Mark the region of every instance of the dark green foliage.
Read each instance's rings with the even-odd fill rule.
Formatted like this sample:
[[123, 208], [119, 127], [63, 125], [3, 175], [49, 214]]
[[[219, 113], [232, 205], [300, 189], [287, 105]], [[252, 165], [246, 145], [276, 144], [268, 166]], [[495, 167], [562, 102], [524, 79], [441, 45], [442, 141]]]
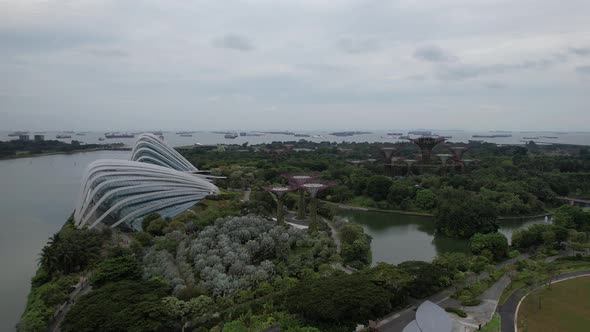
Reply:
[[568, 237], [568, 231], [561, 226], [557, 225], [540, 224], [536, 224], [516, 231], [512, 234], [512, 246], [519, 249], [527, 249], [542, 245], [546, 245], [557, 248], [561, 242], [566, 241]]
[[412, 279], [410, 275], [405, 271], [397, 266], [390, 264], [380, 262], [373, 268], [366, 270], [366, 273], [371, 276], [371, 281], [389, 292], [391, 297], [390, 300], [392, 307], [396, 308], [404, 305], [406, 302], [408, 294], [408, 287], [411, 283]]
[[495, 233], [491, 233], [485, 234], [477, 233], [470, 238], [469, 247], [471, 252], [476, 255], [480, 255], [485, 250], [490, 251], [495, 261], [498, 261], [506, 257], [508, 249], [508, 239], [502, 234], [497, 232]]
[[416, 193], [415, 203], [418, 208], [425, 210], [429, 210], [433, 209], [436, 205], [436, 196], [432, 190], [428, 189], [421, 189], [423, 190], [418, 190]]
[[480, 196], [463, 190], [457, 189], [446, 188], [436, 213], [436, 228], [438, 232], [453, 237], [468, 238], [477, 233], [489, 233], [496, 232], [499, 227], [496, 221], [497, 216], [494, 206]]
[[398, 265], [398, 267], [410, 276], [412, 280], [407, 287], [411, 296], [415, 298], [423, 298], [433, 294], [442, 289], [450, 286], [451, 281], [445, 270], [441, 267], [437, 265], [421, 261], [407, 261]]
[[58, 273], [63, 273], [67, 274], [79, 271], [83, 269], [93, 260], [98, 256], [104, 237], [100, 232], [93, 230], [76, 230], [71, 226], [66, 226], [62, 230], [51, 237], [48, 243], [42, 250], [40, 260], [40, 266], [51, 275]]
[[344, 263], [355, 267], [356, 268], [360, 268], [371, 263], [371, 250], [370, 245], [371, 241], [371, 237], [364, 233], [363, 227], [353, 223], [346, 223], [340, 228], [341, 250], [341, 255]]
[[356, 273], [351, 275], [338, 274], [326, 279], [309, 280], [300, 283], [289, 291], [286, 302], [289, 311], [299, 314], [308, 320], [328, 324], [353, 326], [356, 322], [362, 322], [382, 316], [391, 310], [390, 295], [382, 288], [372, 283], [370, 275]]
[[164, 229], [168, 224], [168, 222], [163, 218], [159, 217], [158, 219], [152, 220], [148, 223], [148, 227], [145, 230], [150, 234], [154, 236], [159, 236], [164, 234]]
[[136, 241], [142, 245], [144, 247], [151, 245], [151, 244], [153, 240], [152, 236], [148, 233], [144, 231], [140, 231], [142, 232], [137, 232], [133, 234], [134, 237]]
[[385, 176], [380, 176], [376, 175], [369, 178], [367, 185], [367, 194], [376, 201], [386, 200], [389, 192], [389, 188], [391, 187], [392, 183], [391, 179]]
[[42, 280], [46, 280], [46, 273], [40, 268], [32, 281], [32, 286], [29, 294], [26, 308], [17, 327], [17, 331], [30, 332], [39, 332], [46, 331], [48, 323], [54, 313], [57, 306], [65, 302], [67, 299], [72, 287], [78, 282], [78, 276], [65, 276], [57, 277], [50, 281], [42, 282]]
[[461, 305], [464, 306], [476, 306], [480, 304], [481, 302], [480, 300], [473, 298], [475, 299], [464, 300], [466, 301], [461, 301]]
[[170, 324], [170, 319], [167, 315], [162, 300], [168, 293], [168, 286], [158, 281], [126, 280], [107, 284], [80, 298], [67, 314], [62, 324], [62, 331], [67, 332], [114, 331], [162, 331]]
[[445, 310], [447, 312], [455, 313], [456, 314], [460, 317], [464, 318], [467, 317], [467, 314], [462, 310], [458, 308], [448, 307], [446, 307]]
[[140, 279], [142, 274], [142, 269], [139, 263], [135, 257], [128, 255], [122, 256], [107, 259], [99, 263], [93, 276], [92, 281], [95, 285], [99, 286], [105, 283], [127, 279], [132, 280]]
[[570, 229], [574, 229], [578, 231], [586, 232], [590, 232], [590, 213], [585, 211], [578, 207], [567, 205], [563, 205], [555, 211], [555, 214], [553, 220], [554, 224], [560, 226]]
[[82, 145], [77, 141], [73, 141], [70, 143], [72, 144], [56, 140], [32, 141], [11, 140], [9, 141], [0, 141], [0, 158], [13, 157], [22, 152], [25, 151], [31, 154], [37, 154], [53, 152], [71, 152], [75, 150], [82, 150], [95, 149], [101, 146], [97, 144], [86, 144]]
[[153, 221], [158, 219], [162, 217], [157, 213], [150, 213], [143, 218], [142, 223], [142, 229], [145, 231], [147, 231], [147, 229], [152, 221]]

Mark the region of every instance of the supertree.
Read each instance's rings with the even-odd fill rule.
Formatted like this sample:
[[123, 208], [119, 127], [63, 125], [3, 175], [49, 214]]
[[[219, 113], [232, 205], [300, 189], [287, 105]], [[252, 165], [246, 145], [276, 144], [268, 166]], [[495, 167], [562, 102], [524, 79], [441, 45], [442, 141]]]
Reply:
[[417, 160], [405, 159], [404, 160], [404, 161], [407, 165], [407, 176], [409, 177], [413, 175], [412, 170], [412, 166], [416, 161]]
[[384, 165], [389, 169], [390, 176], [392, 172], [393, 163], [392, 160], [393, 153], [399, 149], [395, 147], [382, 147], [381, 150], [384, 156], [384, 161], [385, 161]]
[[305, 217], [305, 199], [304, 195], [305, 191], [301, 186], [306, 183], [314, 180], [320, 177], [320, 173], [307, 173], [305, 174], [283, 174], [282, 176], [288, 179], [289, 183], [299, 191], [298, 211], [297, 218], [302, 221]]
[[414, 139], [410, 138], [409, 140], [417, 145], [420, 149], [422, 157], [422, 163], [430, 163], [432, 151], [435, 146], [444, 141], [445, 141], [445, 137], [439, 137], [423, 136]]
[[453, 157], [453, 159], [458, 162], [462, 161], [463, 155], [470, 147], [468, 146], [452, 146], [448, 148], [452, 153]]
[[310, 203], [310, 213], [309, 232], [313, 232], [319, 230], [319, 224], [317, 220], [317, 196], [318, 192], [322, 191], [335, 185], [336, 184], [332, 182], [322, 181], [311, 181], [306, 183], [302, 184], [302, 188], [309, 193], [311, 198]]
[[269, 186], [262, 186], [262, 189], [270, 193], [272, 197], [275, 201], [277, 205], [277, 223], [284, 223], [284, 200], [283, 198], [287, 192], [297, 189], [289, 186], [275, 185], [271, 185]]
[[437, 154], [437, 157], [441, 159], [442, 164], [442, 168], [443, 174], [446, 174], [447, 162], [449, 159], [450, 158], [454, 156], [450, 154]]

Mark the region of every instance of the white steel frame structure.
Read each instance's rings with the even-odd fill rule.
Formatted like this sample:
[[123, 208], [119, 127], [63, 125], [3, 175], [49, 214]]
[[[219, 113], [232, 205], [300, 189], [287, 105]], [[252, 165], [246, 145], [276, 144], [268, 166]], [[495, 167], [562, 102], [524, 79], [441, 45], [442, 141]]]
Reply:
[[207, 177], [157, 165], [145, 162], [104, 159], [93, 162], [87, 168], [83, 178], [74, 216], [75, 224], [78, 228], [86, 227], [93, 228], [102, 222], [114, 227], [124, 223], [131, 228], [141, 229], [137, 222], [146, 215], [155, 211], [165, 217], [172, 217], [185, 210], [202, 200], [208, 195], [218, 193], [219, 189], [209, 181]]
[[157, 136], [149, 133], [144, 133], [139, 136], [132, 150], [131, 160], [157, 165], [174, 169], [179, 171], [192, 172], [198, 171], [198, 169], [194, 166], [173, 148]]

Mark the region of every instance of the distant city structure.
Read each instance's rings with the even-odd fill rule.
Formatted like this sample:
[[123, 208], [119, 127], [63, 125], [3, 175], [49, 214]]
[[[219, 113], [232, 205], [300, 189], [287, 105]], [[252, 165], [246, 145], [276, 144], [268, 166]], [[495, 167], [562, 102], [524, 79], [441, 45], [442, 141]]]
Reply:
[[297, 189], [289, 186], [275, 185], [273, 186], [264, 186], [261, 188], [270, 193], [277, 205], [277, 222], [284, 223], [284, 195], [291, 191], [295, 190]]
[[445, 137], [439, 137], [423, 136], [416, 138], [409, 138], [409, 140], [415, 144], [420, 148], [421, 154], [421, 158], [423, 163], [430, 163], [431, 159], [432, 151], [435, 146], [445, 141]]
[[36, 134], [38, 135], [34, 135], [34, 141], [37, 142], [41, 142], [45, 140], [45, 136], [44, 135], [40, 135]]
[[305, 218], [305, 209], [306, 211], [305, 202], [305, 189], [301, 186], [304, 184], [319, 178], [321, 174], [317, 173], [309, 173], [307, 174], [283, 174], [282, 176], [288, 179], [289, 183], [299, 191], [298, 211], [297, 218], [301, 220]]
[[451, 319], [444, 309], [434, 303], [429, 301], [424, 301], [417, 309], [415, 319], [407, 325], [403, 330], [403, 332], [451, 332], [453, 327]]
[[99, 160], [91, 163], [85, 171], [74, 215], [75, 225], [80, 228], [85, 227], [93, 228], [100, 224], [115, 227], [121, 225], [132, 230], [141, 230], [141, 221], [145, 215], [155, 212], [165, 217], [173, 217], [194, 205], [209, 195], [218, 193], [219, 189], [209, 181], [211, 177], [201, 172], [179, 153], [154, 134], [141, 134], [135, 143], [130, 161], [118, 160]]
[[19, 141], [30, 141], [30, 136], [27, 134], [22, 134], [17, 137], [19, 137]]
[[205, 177], [175, 170], [170, 168], [136, 161], [114, 160], [105, 159], [93, 162], [86, 169], [74, 215], [75, 225], [79, 228], [85, 227], [93, 228], [102, 223], [111, 227], [122, 225], [134, 230], [141, 230], [141, 221], [145, 215], [155, 212], [164, 217], [173, 217], [194, 205], [209, 195], [218, 193], [219, 189]]

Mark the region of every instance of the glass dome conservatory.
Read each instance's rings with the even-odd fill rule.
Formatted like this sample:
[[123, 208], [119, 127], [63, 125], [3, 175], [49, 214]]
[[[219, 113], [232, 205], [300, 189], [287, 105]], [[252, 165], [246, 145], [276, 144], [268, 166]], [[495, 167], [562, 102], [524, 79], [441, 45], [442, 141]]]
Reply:
[[[141, 230], [141, 219], [149, 213], [156, 212], [165, 217], [172, 217], [196, 204], [208, 195], [220, 192], [217, 187], [205, 176], [180, 171], [175, 168], [154, 164], [159, 160], [157, 154], [151, 154], [151, 147], [138, 148], [136, 143], [137, 160], [142, 160], [147, 162], [103, 159], [93, 162], [87, 168], [83, 177], [79, 197], [74, 216], [76, 226], [92, 228], [102, 223], [114, 227], [121, 225], [132, 229]], [[177, 158], [172, 162], [175, 167], [189, 168], [180, 161], [187, 161], [179, 155], [182, 160]], [[147, 160], [155, 162], [149, 164]]]

